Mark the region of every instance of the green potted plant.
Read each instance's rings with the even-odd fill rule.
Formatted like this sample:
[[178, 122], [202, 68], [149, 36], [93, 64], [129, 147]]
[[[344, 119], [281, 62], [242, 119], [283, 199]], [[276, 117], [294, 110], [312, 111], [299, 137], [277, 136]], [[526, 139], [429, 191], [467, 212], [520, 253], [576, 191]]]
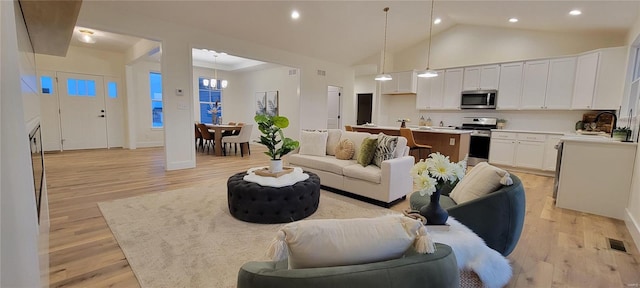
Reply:
[[499, 129], [503, 129], [506, 125], [507, 120], [502, 118], [500, 118], [496, 120], [496, 127]]
[[263, 152], [271, 158], [269, 171], [272, 173], [277, 173], [282, 171], [282, 162], [281, 157], [294, 150], [299, 147], [299, 142], [284, 136], [283, 129], [289, 126], [289, 121], [287, 117], [281, 116], [272, 116], [262, 114], [254, 116], [254, 119], [258, 125], [258, 129], [262, 134], [259, 141], [256, 142], [266, 146], [269, 151]]
[[619, 127], [615, 129], [614, 128], [612, 135], [613, 139], [619, 141], [627, 141], [627, 140], [631, 133], [631, 131], [629, 127]]

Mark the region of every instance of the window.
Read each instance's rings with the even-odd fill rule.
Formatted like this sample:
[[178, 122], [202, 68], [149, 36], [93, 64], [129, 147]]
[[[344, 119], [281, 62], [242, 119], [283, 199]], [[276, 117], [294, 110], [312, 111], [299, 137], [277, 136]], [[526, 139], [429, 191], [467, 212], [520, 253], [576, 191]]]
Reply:
[[[210, 85], [206, 85], [210, 80], [209, 78], [199, 77], [199, 91], [200, 113], [200, 122], [205, 123], [212, 123], [216, 124], [220, 122], [222, 118], [221, 95], [221, 91], [210, 87]], [[217, 87], [221, 87], [218, 84]]]
[[150, 84], [151, 110], [152, 108], [152, 128], [163, 128], [163, 116], [162, 89], [162, 78], [160, 73], [150, 72], [149, 80]]
[[41, 76], [41, 93], [44, 94], [52, 94], [54, 93], [53, 84], [53, 78], [49, 76]]
[[109, 97], [114, 99], [118, 97], [117, 88], [117, 83], [115, 82], [108, 82], [107, 87], [108, 98]]
[[67, 78], [67, 93], [69, 96], [88, 97], [96, 97], [96, 85], [94, 80]]

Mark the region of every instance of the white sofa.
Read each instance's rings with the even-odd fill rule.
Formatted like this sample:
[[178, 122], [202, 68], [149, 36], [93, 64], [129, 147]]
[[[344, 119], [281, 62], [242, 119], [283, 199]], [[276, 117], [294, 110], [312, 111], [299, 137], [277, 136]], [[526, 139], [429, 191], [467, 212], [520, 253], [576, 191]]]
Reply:
[[[392, 205], [399, 200], [403, 199], [413, 190], [413, 182], [409, 172], [414, 163], [414, 156], [408, 156], [409, 150], [406, 138], [398, 137], [396, 148], [392, 156], [396, 158], [383, 161], [381, 167], [371, 164], [365, 167], [356, 162], [363, 140], [369, 137], [375, 138], [379, 135], [362, 132], [353, 132], [336, 129], [329, 129], [326, 146], [326, 153], [322, 156], [317, 155], [299, 154], [305, 149], [301, 148], [285, 157], [290, 165], [301, 167], [305, 170], [315, 173], [320, 177], [322, 186], [331, 188], [368, 198], [363, 200], [387, 207]], [[351, 160], [341, 160], [335, 158], [335, 148], [340, 141], [349, 138], [355, 145], [355, 152]], [[301, 138], [301, 145], [311, 145], [306, 143]]]

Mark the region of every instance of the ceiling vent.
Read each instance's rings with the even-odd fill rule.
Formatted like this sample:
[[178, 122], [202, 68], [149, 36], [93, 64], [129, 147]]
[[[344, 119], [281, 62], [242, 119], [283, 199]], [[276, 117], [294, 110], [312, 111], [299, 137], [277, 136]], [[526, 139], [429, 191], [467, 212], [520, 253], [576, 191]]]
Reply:
[[326, 76], [326, 71], [324, 70], [319, 70], [318, 68], [317, 73], [317, 75], [322, 76]]

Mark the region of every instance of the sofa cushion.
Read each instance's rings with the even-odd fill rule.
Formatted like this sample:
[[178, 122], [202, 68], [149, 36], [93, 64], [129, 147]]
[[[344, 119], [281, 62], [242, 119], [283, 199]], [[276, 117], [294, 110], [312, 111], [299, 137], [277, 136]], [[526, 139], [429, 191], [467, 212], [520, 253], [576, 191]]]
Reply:
[[370, 138], [371, 134], [365, 132], [361, 132], [343, 131], [341, 135], [341, 140], [345, 139], [349, 139], [352, 140], [355, 145], [355, 152], [352, 158], [353, 160], [357, 160], [362, 143], [365, 138]]
[[466, 176], [458, 183], [450, 194], [450, 196], [456, 203], [461, 204], [481, 197], [495, 191], [503, 185], [510, 185], [513, 183], [509, 173], [507, 171], [491, 165], [486, 162], [481, 162], [472, 168]]
[[376, 152], [378, 139], [376, 138], [365, 138], [361, 146], [359, 155], [357, 158], [357, 162], [363, 166], [367, 166], [372, 163], [372, 161]]
[[395, 152], [398, 136], [389, 136], [379, 132], [378, 137], [377, 146], [375, 152], [372, 163], [377, 166], [381, 167], [383, 161], [395, 158], [394, 152]]
[[[426, 240], [422, 237], [417, 238], [418, 235], [426, 235], [426, 231], [421, 222], [399, 214], [371, 218], [306, 220], [294, 222], [283, 226], [269, 249], [269, 255], [274, 260], [279, 260], [288, 256], [289, 269], [339, 266], [361, 264], [396, 259], [402, 256], [412, 245], [417, 246], [419, 241]], [[433, 243], [431, 248], [420, 253], [433, 252]]]
[[407, 146], [407, 139], [404, 137], [398, 137], [397, 140], [396, 147], [394, 150], [394, 158], [399, 158], [408, 155], [409, 151], [409, 149]]
[[347, 177], [354, 178], [374, 183], [381, 184], [381, 169], [374, 165], [369, 165], [365, 167], [358, 164], [354, 164], [343, 167], [343, 175]]
[[345, 160], [351, 160], [355, 152], [355, 144], [349, 139], [344, 139], [339, 142], [335, 149], [335, 157], [336, 159]]
[[301, 131], [300, 146], [299, 154], [308, 155], [322, 156], [326, 155], [326, 148], [328, 133], [325, 131]]
[[352, 165], [357, 165], [354, 160], [345, 160], [337, 159], [333, 156], [316, 156], [310, 155], [292, 154], [288, 156], [289, 164], [294, 165], [305, 167], [310, 167], [318, 170], [330, 172], [338, 175], [342, 175], [344, 167]]
[[341, 135], [341, 131], [343, 130], [337, 129], [329, 129], [327, 130], [328, 134], [326, 148], [326, 154], [329, 155], [335, 155], [335, 151], [340, 141]]

